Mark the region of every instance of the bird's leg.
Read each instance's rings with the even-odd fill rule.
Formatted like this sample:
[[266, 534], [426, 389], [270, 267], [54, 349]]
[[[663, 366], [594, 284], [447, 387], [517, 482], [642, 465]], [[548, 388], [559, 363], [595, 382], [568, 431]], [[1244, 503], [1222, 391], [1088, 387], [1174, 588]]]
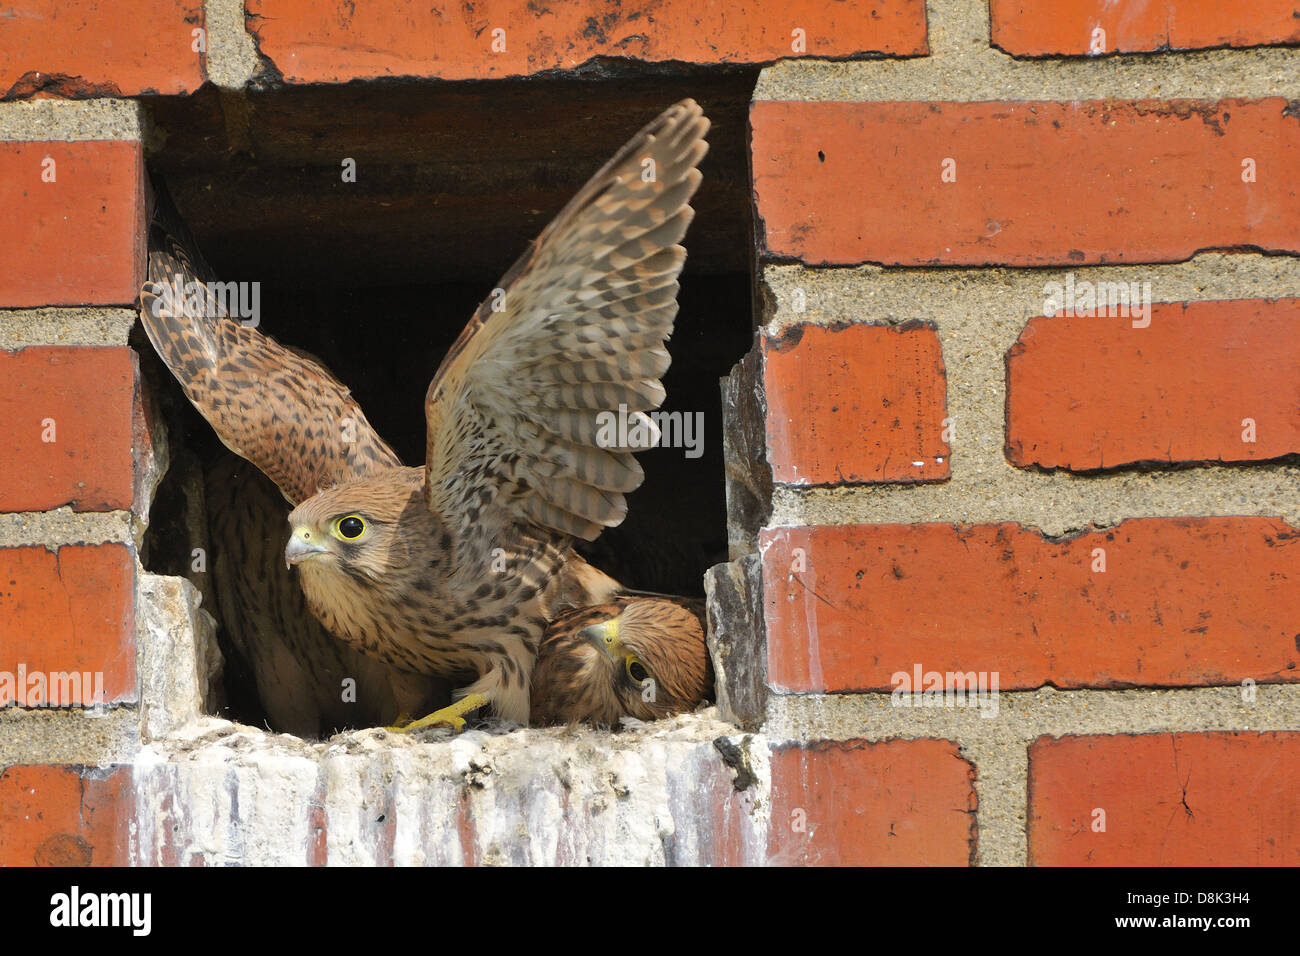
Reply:
[[446, 725], [458, 731], [463, 730], [465, 723], [464, 714], [477, 709], [489, 703], [488, 695], [480, 693], [470, 693], [460, 700], [425, 717], [406, 724], [387, 728], [392, 731], [407, 733], [413, 732], [437, 725]]

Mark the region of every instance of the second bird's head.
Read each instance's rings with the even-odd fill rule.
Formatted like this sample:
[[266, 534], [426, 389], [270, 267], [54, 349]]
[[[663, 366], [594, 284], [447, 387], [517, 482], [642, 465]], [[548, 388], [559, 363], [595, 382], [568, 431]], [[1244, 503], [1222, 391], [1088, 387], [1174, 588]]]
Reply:
[[652, 598], [632, 601], [617, 614], [606, 617], [579, 630], [576, 635], [588, 648], [595, 648], [596, 668], [621, 714], [650, 721], [691, 709], [712, 691], [712, 671], [705, 642], [703, 622], [691, 611], [672, 600]]

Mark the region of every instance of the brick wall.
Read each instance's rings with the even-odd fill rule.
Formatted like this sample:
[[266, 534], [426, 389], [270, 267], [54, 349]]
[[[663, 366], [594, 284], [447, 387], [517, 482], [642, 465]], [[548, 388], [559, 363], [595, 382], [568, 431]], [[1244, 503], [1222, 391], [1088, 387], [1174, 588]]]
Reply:
[[[893, 0], [745, 4], [723, 9], [673, 2], [568, 4], [536, 19], [526, 5], [324, 4], [285, 0], [82, 0], [58, 5], [18, 0], [19, 16], [0, 20], [0, 204], [9, 222], [0, 302], [0, 672], [101, 674], [100, 707], [86, 691], [61, 710], [26, 697], [0, 712], [0, 863], [499, 863], [1255, 864], [1300, 862], [1295, 770], [1300, 722], [1300, 472], [1300, 78], [1296, 2], [1259, 2], [1247, 16], [1223, 4], [1162, 0], [1131, 16], [1100, 0]], [[598, 56], [650, 71], [763, 65], [750, 112], [757, 324], [754, 347], [724, 385], [730, 563], [709, 571], [711, 641], [720, 681], [718, 709], [623, 734], [532, 730], [415, 741], [369, 730], [319, 744], [209, 718], [217, 671], [212, 624], [190, 583], [145, 572], [138, 551], [170, 446], [128, 341], [143, 264], [146, 104], [216, 86], [229, 107], [250, 89], [400, 77], [425, 80], [522, 78], [578, 70]], [[971, 675], [985, 696], [902, 695], [929, 675]], [[1096, 316], [1087, 310], [1122, 287], [1134, 307]]]

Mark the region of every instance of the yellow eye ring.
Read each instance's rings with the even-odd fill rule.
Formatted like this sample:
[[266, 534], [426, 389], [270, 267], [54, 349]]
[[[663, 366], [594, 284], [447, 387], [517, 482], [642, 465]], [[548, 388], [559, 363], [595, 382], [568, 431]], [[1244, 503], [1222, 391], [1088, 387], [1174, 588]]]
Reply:
[[349, 514], [335, 520], [331, 529], [334, 535], [343, 540], [352, 541], [358, 539], [365, 533], [367, 526], [364, 518], [356, 514]]
[[635, 655], [630, 655], [625, 658], [625, 670], [628, 676], [634, 683], [641, 684], [646, 680], [650, 678], [650, 673], [643, 663], [642, 663]]

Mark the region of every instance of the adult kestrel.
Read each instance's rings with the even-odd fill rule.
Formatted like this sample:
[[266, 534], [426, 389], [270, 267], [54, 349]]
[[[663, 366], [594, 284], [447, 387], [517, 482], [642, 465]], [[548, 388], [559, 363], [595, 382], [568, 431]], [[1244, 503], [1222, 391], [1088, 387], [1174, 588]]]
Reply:
[[534, 674], [530, 721], [534, 724], [581, 722], [617, 727], [624, 716], [649, 721], [690, 710], [712, 693], [713, 674], [705, 642], [704, 606], [703, 601], [628, 594], [606, 604], [571, 611], [554, 620], [542, 642]]
[[[427, 456], [424, 468], [404, 467], [368, 422], [347, 388], [311, 359], [174, 290], [155, 276], [192, 281], [184, 248], [150, 253], [150, 280], [142, 294], [144, 324], [154, 347], [226, 446], [265, 472], [294, 507], [285, 557], [296, 569], [309, 609], [335, 638], [403, 670], [423, 674], [473, 677], [457, 703], [409, 726], [463, 722], [463, 714], [488, 704], [501, 719], [527, 723], [533, 662], [547, 625], [568, 610], [608, 602], [623, 592], [619, 583], [586, 563], [571, 547], [574, 537], [590, 540], [625, 517], [626, 497], [644, 478], [633, 455], [655, 431], [645, 413], [660, 406], [684, 249], [679, 244], [693, 215], [689, 202], [699, 184], [708, 121], [692, 100], [671, 107], [624, 146], [559, 213], [476, 312], [435, 373], [426, 393]], [[634, 427], [610, 428], [611, 416]]]

